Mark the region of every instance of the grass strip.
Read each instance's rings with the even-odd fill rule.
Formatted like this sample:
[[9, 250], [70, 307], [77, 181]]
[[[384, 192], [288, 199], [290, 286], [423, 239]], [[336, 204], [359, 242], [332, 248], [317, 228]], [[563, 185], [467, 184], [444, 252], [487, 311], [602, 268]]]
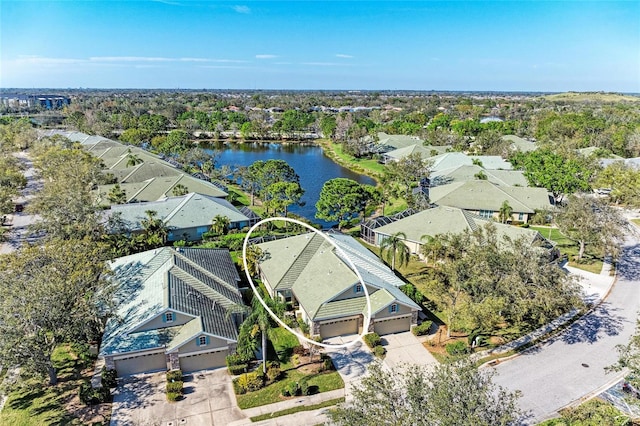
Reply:
[[297, 413], [297, 412], [310, 411], [322, 408], [336, 405], [345, 401], [344, 396], [339, 398], [332, 399], [320, 403], [306, 406], [300, 406], [294, 407], [287, 409], [252, 417], [249, 419], [253, 422], [257, 422], [274, 418]]

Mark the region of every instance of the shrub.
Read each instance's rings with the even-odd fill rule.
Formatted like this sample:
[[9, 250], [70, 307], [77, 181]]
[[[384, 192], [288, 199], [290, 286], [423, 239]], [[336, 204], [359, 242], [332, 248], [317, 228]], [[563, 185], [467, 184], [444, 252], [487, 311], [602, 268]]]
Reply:
[[175, 370], [171, 370], [166, 373], [166, 377], [168, 382], [177, 381], [181, 381], [182, 379], [182, 372], [179, 368]]
[[167, 399], [172, 402], [178, 401], [181, 397], [182, 396], [181, 393], [175, 392], [167, 392]]
[[101, 373], [101, 382], [103, 387], [108, 388], [112, 388], [116, 387], [117, 383], [117, 373], [115, 369], [108, 369], [105, 367], [103, 367]]
[[371, 333], [364, 335], [364, 337], [363, 338], [368, 347], [372, 349], [377, 346], [381, 344], [381, 340], [380, 336], [376, 333]]
[[295, 354], [296, 355], [293, 355], [291, 359], [291, 363], [295, 366], [296, 366], [300, 363], [299, 359], [299, 355]]
[[303, 334], [308, 335], [310, 330], [309, 327], [309, 326], [302, 318], [298, 318], [297, 322], [300, 329], [303, 333]]
[[283, 396], [295, 396], [300, 395], [300, 387], [299, 383], [295, 382], [292, 382], [284, 388], [283, 387], [282, 392], [281, 392]]
[[239, 375], [245, 373], [248, 367], [248, 364], [240, 364], [238, 365], [234, 365], [229, 367], [228, 370], [231, 375]]
[[247, 392], [251, 392], [256, 391], [262, 388], [264, 385], [263, 379], [259, 378], [256, 372], [251, 372], [253, 373], [244, 374], [240, 376], [234, 380], [234, 388], [236, 391], [236, 393], [243, 394]]
[[417, 336], [421, 336], [426, 335], [428, 334], [432, 325], [432, 321], [424, 321], [422, 324], [418, 325], [412, 329], [413, 334]]
[[226, 358], [226, 363], [229, 368], [233, 366], [239, 365], [246, 364], [246, 360], [243, 359], [239, 354], [235, 353], [234, 354], [228, 355]]
[[383, 346], [379, 345], [377, 346], [375, 346], [373, 352], [374, 350], [374, 355], [379, 358], [383, 358], [386, 353], [386, 349]]
[[328, 357], [324, 359], [322, 369], [324, 371], [328, 371], [333, 369], [334, 367], [332, 361], [330, 357]]
[[272, 365], [267, 367], [267, 378], [270, 384], [276, 381], [280, 378], [280, 377], [282, 373], [280, 368], [279, 365]]
[[167, 394], [168, 393], [173, 392], [182, 393], [183, 387], [183, 382], [181, 381], [170, 381], [172, 382], [167, 382], [166, 387]]
[[84, 381], [80, 386], [78, 392], [79, 398], [82, 403], [86, 405], [92, 405], [110, 401], [111, 395], [109, 388], [105, 387], [97, 388], [92, 388], [90, 381]]
[[305, 377], [301, 379], [299, 383], [300, 393], [302, 395], [309, 395], [309, 390], [308, 379], [309, 378]]
[[467, 351], [467, 346], [464, 341], [458, 341], [456, 342], [450, 343], [445, 346], [445, 349], [448, 354], [453, 356], [462, 355], [466, 353]]

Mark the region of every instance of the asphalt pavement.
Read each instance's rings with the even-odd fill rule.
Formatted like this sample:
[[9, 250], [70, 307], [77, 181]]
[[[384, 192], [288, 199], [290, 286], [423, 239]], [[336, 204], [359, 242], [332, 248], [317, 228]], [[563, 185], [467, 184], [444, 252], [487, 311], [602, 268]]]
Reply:
[[592, 396], [609, 387], [622, 377], [624, 373], [608, 373], [605, 368], [614, 364], [619, 359], [615, 346], [627, 343], [634, 332], [640, 306], [640, 240], [634, 232], [626, 241], [617, 272], [617, 279], [607, 298], [589, 313], [577, 321], [564, 332], [542, 344], [525, 351], [522, 355], [493, 367], [498, 374], [494, 379], [495, 383], [508, 389], [521, 391], [520, 407], [531, 415], [528, 422], [534, 424], [551, 417], [556, 417], [559, 409]]

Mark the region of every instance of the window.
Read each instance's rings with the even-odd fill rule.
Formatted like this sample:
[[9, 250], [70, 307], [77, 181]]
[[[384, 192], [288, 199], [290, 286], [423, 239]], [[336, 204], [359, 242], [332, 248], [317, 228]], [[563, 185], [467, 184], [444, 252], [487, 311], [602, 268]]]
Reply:
[[480, 210], [479, 215], [480, 217], [489, 219], [493, 217], [494, 212], [489, 210]]
[[354, 286], [354, 293], [361, 293], [363, 292], [363, 288], [362, 285], [359, 284]]
[[389, 311], [390, 313], [394, 313], [398, 312], [398, 306], [397, 304], [393, 304], [389, 306]]
[[174, 314], [172, 312], [168, 312], [166, 313], [165, 314], [165, 322], [173, 322], [174, 320]]
[[518, 221], [524, 221], [524, 213], [518, 213]]
[[198, 346], [206, 346], [207, 344], [207, 337], [205, 336], [199, 336], [198, 339]]

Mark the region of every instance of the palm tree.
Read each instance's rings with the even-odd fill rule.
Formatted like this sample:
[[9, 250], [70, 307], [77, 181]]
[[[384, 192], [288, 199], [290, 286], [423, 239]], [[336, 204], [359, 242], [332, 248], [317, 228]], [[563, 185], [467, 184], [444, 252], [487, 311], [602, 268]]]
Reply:
[[499, 211], [499, 219], [501, 223], [505, 223], [511, 218], [513, 211], [513, 209], [509, 204], [507, 200], [505, 200], [502, 204]]
[[168, 235], [168, 230], [163, 220], [157, 217], [157, 212], [153, 210], [144, 211], [148, 218], [140, 220], [143, 228], [143, 233], [149, 246], [159, 246], [164, 244]]
[[410, 251], [408, 247], [403, 241], [408, 237], [402, 232], [398, 232], [383, 239], [380, 246], [380, 253], [385, 259], [387, 263], [391, 263], [392, 270], [395, 270], [396, 256], [398, 259], [400, 267], [408, 263], [410, 256]]
[[421, 252], [425, 257], [425, 264], [429, 264], [429, 258], [433, 257], [434, 264], [435, 262], [436, 258], [443, 249], [443, 245], [441, 240], [436, 236], [426, 235], [422, 235], [421, 239], [424, 243], [421, 247]]
[[122, 189], [119, 184], [115, 184], [112, 188], [107, 195], [107, 199], [114, 204], [125, 204], [127, 200], [126, 190]]
[[174, 186], [172, 190], [172, 194], [175, 196], [183, 196], [189, 193], [189, 189], [184, 185], [180, 184], [178, 184]]
[[246, 259], [247, 263], [248, 271], [251, 276], [256, 276], [259, 272], [259, 263], [263, 256], [263, 251], [258, 245], [252, 244], [247, 246], [246, 255]]
[[221, 215], [217, 215], [213, 218], [212, 223], [212, 227], [215, 233], [219, 235], [225, 234], [230, 223], [230, 219], [228, 217]]
[[143, 162], [143, 160], [136, 155], [132, 153], [131, 149], [128, 150], [128, 151], [126, 167], [130, 167], [134, 166]]
[[252, 312], [248, 319], [249, 323], [253, 323], [253, 328], [251, 333], [252, 337], [260, 333], [261, 337], [261, 345], [263, 374], [266, 374], [267, 339], [268, 330], [271, 328], [271, 320], [270, 315], [262, 304], [258, 299], [258, 297], [254, 297], [252, 301]]

